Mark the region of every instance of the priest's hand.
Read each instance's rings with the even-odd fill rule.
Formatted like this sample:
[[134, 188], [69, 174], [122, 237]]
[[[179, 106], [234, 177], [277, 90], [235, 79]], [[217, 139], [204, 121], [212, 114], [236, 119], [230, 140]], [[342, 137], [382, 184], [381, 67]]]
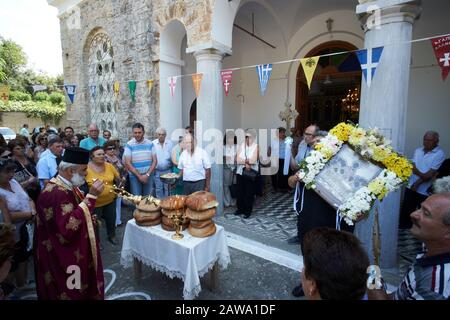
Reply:
[[98, 196], [103, 192], [104, 188], [104, 184], [102, 180], [97, 179], [92, 185], [89, 190], [89, 194], [93, 195], [94, 196]]

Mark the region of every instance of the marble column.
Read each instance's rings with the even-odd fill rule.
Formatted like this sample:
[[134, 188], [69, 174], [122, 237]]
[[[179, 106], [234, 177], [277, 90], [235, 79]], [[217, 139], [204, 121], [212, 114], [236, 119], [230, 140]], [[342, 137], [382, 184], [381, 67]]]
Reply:
[[223, 91], [220, 73], [222, 69], [222, 62], [224, 54], [220, 51], [215, 49], [202, 49], [194, 52], [197, 63], [197, 73], [203, 73], [200, 91], [197, 100], [197, 122], [195, 126], [196, 137], [199, 144], [210, 154], [212, 162], [211, 175], [211, 192], [214, 193], [219, 203], [217, 215], [223, 214], [223, 166], [222, 164], [223, 156]]
[[[392, 142], [392, 146], [400, 153], [404, 153], [406, 115], [408, 103], [408, 92], [411, 56], [411, 50], [412, 30], [414, 22], [419, 16], [421, 10], [420, 1], [402, 0], [381, 0], [377, 1], [367, 1], [357, 6], [356, 11], [365, 33], [365, 48], [385, 47], [370, 88], [363, 79], [361, 91], [361, 108], [359, 118], [359, 123], [363, 128], [376, 127]], [[357, 224], [355, 233], [365, 245], [372, 262], [374, 261], [373, 246], [373, 237], [374, 211], [379, 210], [379, 223], [381, 236], [380, 267], [385, 268], [397, 268], [397, 250], [398, 222], [400, 206], [400, 191], [389, 195], [382, 203], [376, 204], [370, 218]]]

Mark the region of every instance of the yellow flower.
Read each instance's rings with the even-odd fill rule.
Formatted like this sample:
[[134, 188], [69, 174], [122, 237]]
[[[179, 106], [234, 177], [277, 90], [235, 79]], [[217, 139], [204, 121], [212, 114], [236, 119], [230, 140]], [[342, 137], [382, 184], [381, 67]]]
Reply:
[[392, 150], [384, 146], [374, 146], [373, 149], [373, 160], [380, 162], [383, 162], [392, 152]]
[[353, 126], [347, 124], [343, 122], [341, 123], [340, 123], [333, 128], [331, 129], [329, 133], [335, 135], [340, 141], [344, 142], [348, 141], [349, 136], [350, 132], [353, 127]]
[[403, 181], [407, 181], [412, 174], [412, 164], [406, 158], [402, 157], [395, 153], [393, 153], [385, 159], [382, 163], [385, 165], [388, 170], [392, 171]]
[[356, 146], [360, 145], [362, 141], [365, 137], [366, 136], [366, 132], [364, 129], [355, 127], [350, 131], [349, 139], [349, 143], [354, 146]]

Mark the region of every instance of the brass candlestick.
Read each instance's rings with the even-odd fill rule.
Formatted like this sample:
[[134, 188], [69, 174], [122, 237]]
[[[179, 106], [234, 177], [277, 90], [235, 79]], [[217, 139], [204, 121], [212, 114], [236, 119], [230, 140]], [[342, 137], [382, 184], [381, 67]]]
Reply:
[[184, 235], [182, 233], [182, 227], [185, 220], [185, 215], [181, 214], [183, 215], [172, 214], [170, 217], [174, 226], [175, 226], [175, 233], [176, 234], [172, 235], [172, 239], [176, 240], [180, 240], [183, 239]]

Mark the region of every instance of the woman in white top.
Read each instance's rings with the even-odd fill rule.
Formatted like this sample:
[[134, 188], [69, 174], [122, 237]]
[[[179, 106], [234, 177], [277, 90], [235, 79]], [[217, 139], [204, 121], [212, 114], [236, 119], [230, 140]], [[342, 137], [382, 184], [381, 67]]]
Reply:
[[30, 199], [28, 195], [18, 182], [13, 178], [16, 166], [12, 160], [8, 159], [0, 159], [0, 197], [2, 197], [6, 204], [6, 208], [9, 214], [9, 218], [16, 228], [16, 252], [14, 258], [14, 265], [12, 269], [15, 270], [16, 284], [19, 288], [26, 284], [27, 270], [27, 261], [30, 254], [27, 249], [29, 240], [27, 229], [25, 225], [27, 221], [32, 219], [36, 214], [35, 203]]
[[236, 138], [233, 131], [228, 131], [225, 136], [224, 155], [224, 164], [223, 168], [224, 176], [223, 180], [224, 182], [224, 207], [231, 207], [236, 205], [236, 200], [232, 198], [230, 191], [230, 187], [233, 183], [234, 177], [234, 171], [236, 167]]
[[252, 212], [256, 189], [257, 187], [259, 171], [259, 147], [256, 142], [256, 131], [253, 129], [247, 129], [245, 132], [245, 142], [238, 147], [237, 154], [237, 183], [238, 187], [237, 208], [235, 215], [243, 214], [245, 219], [249, 218]]

